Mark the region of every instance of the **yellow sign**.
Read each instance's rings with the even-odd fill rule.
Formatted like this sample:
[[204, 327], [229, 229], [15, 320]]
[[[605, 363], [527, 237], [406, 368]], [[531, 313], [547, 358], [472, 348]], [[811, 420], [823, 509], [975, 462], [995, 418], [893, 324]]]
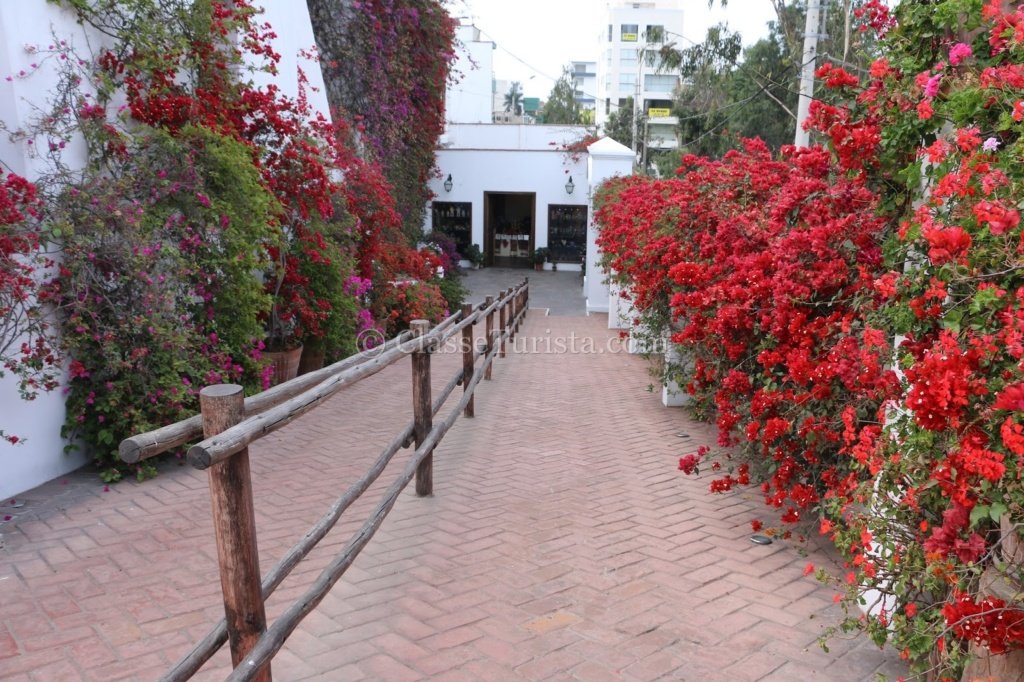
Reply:
[[621, 33], [621, 42], [638, 42], [638, 33]]
[[671, 109], [667, 108], [649, 108], [648, 111], [648, 116], [651, 118], [669, 117], [671, 114]]

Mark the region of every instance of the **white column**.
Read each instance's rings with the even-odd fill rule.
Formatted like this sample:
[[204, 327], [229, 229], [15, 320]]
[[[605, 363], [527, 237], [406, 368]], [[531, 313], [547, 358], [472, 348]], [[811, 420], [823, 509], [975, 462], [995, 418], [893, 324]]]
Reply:
[[608, 313], [611, 307], [610, 291], [607, 282], [607, 273], [599, 266], [600, 254], [596, 243], [597, 231], [593, 218], [594, 211], [593, 194], [598, 185], [607, 179], [616, 176], [627, 176], [632, 174], [634, 155], [630, 149], [610, 138], [603, 138], [588, 147], [588, 171], [589, 220], [587, 237], [586, 268], [584, 284], [587, 312]]
[[809, 132], [803, 129], [803, 125], [808, 116], [810, 103], [813, 97], [817, 49], [820, 21], [820, 0], [809, 0], [806, 20], [801, 75], [799, 90], [797, 121], [795, 140], [795, 145], [799, 147], [805, 147], [809, 145]]
[[[679, 407], [687, 405], [690, 401], [690, 397], [683, 387], [673, 380], [667, 380], [664, 384], [662, 390], [662, 402], [665, 407]], [[665, 352], [665, 365], [667, 369], [673, 365], [681, 365], [684, 361], [684, 356], [680, 351], [678, 346], [674, 344], [666, 337], [665, 341], [666, 345]]]

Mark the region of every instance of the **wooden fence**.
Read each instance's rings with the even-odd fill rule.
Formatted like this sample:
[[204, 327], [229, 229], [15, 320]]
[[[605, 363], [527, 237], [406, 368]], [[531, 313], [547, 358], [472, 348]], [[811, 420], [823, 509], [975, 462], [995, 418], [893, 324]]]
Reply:
[[[430, 330], [428, 321], [413, 321], [411, 330], [377, 347], [245, 399], [238, 385], [211, 385], [200, 392], [201, 415], [126, 439], [120, 445], [120, 457], [130, 464], [204, 437], [188, 450], [187, 459], [194, 467], [208, 470], [225, 614], [225, 618], [160, 680], [167, 682], [190, 679], [225, 642], [229, 640], [234, 670], [227, 680], [271, 680], [271, 660], [305, 616], [317, 606], [374, 535], [408, 483], [415, 478], [417, 495], [432, 495], [432, 457], [435, 448], [460, 415], [474, 416], [474, 391], [481, 379], [490, 379], [493, 359], [505, 356], [506, 342], [514, 338], [529, 305], [528, 279], [475, 306], [469, 304]], [[397, 433], [368, 470], [340, 496], [314, 526], [261, 578], [259, 570], [248, 445], [293, 421], [341, 390], [393, 364], [411, 354], [413, 419]], [[416, 448], [405, 468], [389, 486], [382, 499], [343, 549], [299, 598], [268, 628], [263, 605], [268, 597], [341, 518], [343, 512], [375, 482], [398, 451], [412, 445]], [[458, 334], [461, 339], [462, 365], [436, 398], [431, 395], [430, 353]], [[458, 385], [464, 386], [461, 401], [441, 422], [432, 421]], [[485, 324], [484, 345], [478, 352], [474, 343], [474, 325]]]

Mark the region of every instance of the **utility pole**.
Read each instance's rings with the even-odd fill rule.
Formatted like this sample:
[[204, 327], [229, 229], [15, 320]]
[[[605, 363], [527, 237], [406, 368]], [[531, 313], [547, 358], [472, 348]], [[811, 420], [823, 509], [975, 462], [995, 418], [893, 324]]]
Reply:
[[813, 97], [817, 50], [820, 25], [820, 0], [808, 0], [800, 83], [795, 141], [796, 147], [805, 147], [809, 145], [809, 132], [803, 129], [803, 125], [808, 116], [810, 104]]
[[633, 119], [632, 126], [633, 130], [632, 141], [632, 150], [634, 154], [634, 160], [636, 160], [638, 151], [640, 148], [639, 144], [640, 134], [640, 120], [639, 113], [641, 106], [641, 97], [642, 91], [641, 84], [643, 76], [642, 73], [642, 63], [644, 56], [646, 47], [642, 47], [637, 49], [637, 81], [634, 88], [633, 107]]

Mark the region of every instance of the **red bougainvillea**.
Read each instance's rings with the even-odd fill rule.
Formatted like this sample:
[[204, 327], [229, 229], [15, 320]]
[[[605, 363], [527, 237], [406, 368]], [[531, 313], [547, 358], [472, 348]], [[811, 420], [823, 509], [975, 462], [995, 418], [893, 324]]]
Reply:
[[[41, 235], [38, 215], [40, 206], [34, 185], [18, 175], [4, 173], [0, 169], [0, 377], [9, 372], [17, 378], [22, 397], [32, 399], [39, 390], [50, 390], [55, 387], [55, 375], [58, 359], [45, 308], [49, 294], [42, 286], [45, 269], [52, 265], [40, 251]], [[21, 440], [21, 436], [6, 430], [11, 427], [0, 422], [0, 437], [15, 445]]]
[[[757, 140], [719, 160], [686, 157], [675, 179], [619, 178], [603, 187], [597, 218], [606, 263], [647, 327], [670, 335], [687, 360], [675, 371], [694, 396], [697, 412], [717, 420], [722, 450], [706, 455], [718, 464], [730, 459], [749, 464], [711, 482], [713, 491], [728, 491], [749, 476], [786, 524], [814, 516], [847, 559], [844, 574], [836, 579], [852, 612], [846, 627], [864, 629], [877, 643], [892, 642], [918, 670], [958, 679], [974, 643], [996, 654], [1024, 646], [1024, 602], [988, 591], [995, 582], [1019, 580], [1021, 561], [1003, 550], [1024, 518], [1024, 276], [1021, 269], [1024, 130], [1024, 9], [1003, 0], [989, 0], [982, 5], [949, 0], [932, 3], [865, 3], [857, 12], [866, 29], [879, 33], [881, 53], [861, 79], [833, 64], [818, 69], [826, 94], [812, 105], [808, 124], [826, 146], [786, 151], [772, 159]], [[687, 454], [679, 462], [684, 473], [697, 472], [703, 457]]]

